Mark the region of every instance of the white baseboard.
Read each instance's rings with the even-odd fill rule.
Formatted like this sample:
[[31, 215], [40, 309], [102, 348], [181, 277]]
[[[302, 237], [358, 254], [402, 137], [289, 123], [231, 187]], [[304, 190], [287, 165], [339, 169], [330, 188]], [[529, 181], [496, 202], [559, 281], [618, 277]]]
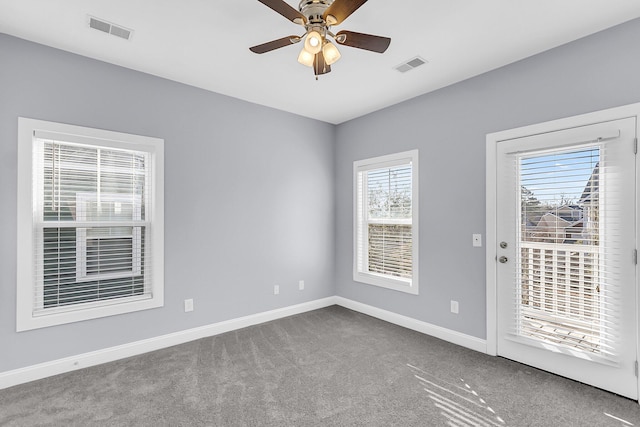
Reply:
[[258, 324], [334, 305], [338, 305], [410, 329], [429, 335], [481, 352], [486, 353], [487, 348], [485, 340], [474, 337], [391, 312], [341, 297], [334, 296], [282, 308], [195, 328], [78, 355], [0, 373], [0, 389], [84, 368], [117, 360], [224, 333]]
[[203, 338], [212, 336], [270, 321], [326, 307], [337, 304], [334, 296], [308, 302], [234, 319], [174, 333], [95, 351], [0, 373], [0, 389], [52, 376], [145, 353]]
[[485, 340], [421, 321], [395, 313], [355, 301], [341, 297], [336, 297], [336, 304], [355, 311], [413, 330], [474, 350], [483, 353], [487, 353], [487, 344]]

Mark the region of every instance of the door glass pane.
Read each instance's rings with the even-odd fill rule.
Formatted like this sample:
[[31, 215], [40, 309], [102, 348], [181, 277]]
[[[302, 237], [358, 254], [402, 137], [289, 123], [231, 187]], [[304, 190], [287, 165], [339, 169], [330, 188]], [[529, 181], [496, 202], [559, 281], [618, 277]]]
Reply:
[[518, 335], [597, 354], [603, 350], [603, 341], [601, 288], [602, 262], [600, 242], [600, 147], [592, 147], [525, 155], [519, 157], [520, 224], [519, 228], [518, 269]]

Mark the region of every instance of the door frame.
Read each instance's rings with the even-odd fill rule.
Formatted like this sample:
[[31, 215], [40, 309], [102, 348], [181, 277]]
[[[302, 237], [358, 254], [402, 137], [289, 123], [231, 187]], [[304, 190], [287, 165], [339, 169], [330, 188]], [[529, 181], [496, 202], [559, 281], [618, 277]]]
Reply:
[[[498, 178], [497, 173], [497, 143], [523, 137], [542, 134], [602, 122], [627, 118], [636, 118], [636, 137], [640, 137], [640, 103], [622, 106], [526, 126], [487, 134], [486, 139], [486, 306], [486, 324], [487, 328], [486, 341], [487, 354], [497, 356], [497, 232], [496, 215]], [[636, 357], [640, 359], [640, 306], [639, 269], [636, 263], [635, 274], [636, 302], [635, 314], [636, 322]], [[636, 154], [636, 172], [635, 235], [636, 249], [640, 240], [640, 226], [639, 222], [640, 202], [640, 163]], [[640, 396], [640, 377], [636, 378]]]

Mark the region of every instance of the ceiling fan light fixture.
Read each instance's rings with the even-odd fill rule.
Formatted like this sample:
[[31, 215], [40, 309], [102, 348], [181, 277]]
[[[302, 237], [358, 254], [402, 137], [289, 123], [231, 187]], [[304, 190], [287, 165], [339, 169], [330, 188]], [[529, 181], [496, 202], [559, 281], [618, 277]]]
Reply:
[[322, 43], [323, 39], [320, 33], [314, 30], [309, 32], [305, 40], [304, 49], [309, 53], [314, 55], [321, 51], [322, 47]]
[[298, 57], [298, 62], [308, 67], [312, 67], [314, 63], [314, 61], [315, 55], [310, 53], [304, 48], [302, 48], [300, 53]]
[[295, 43], [302, 42], [303, 47], [298, 56], [298, 62], [313, 69], [315, 77], [331, 72], [331, 66], [341, 58], [341, 54], [336, 45], [347, 46], [377, 53], [385, 53], [391, 41], [390, 37], [385, 37], [351, 31], [342, 30], [334, 34], [330, 28], [334, 25], [340, 25], [354, 12], [367, 2], [367, 0], [299, 0], [298, 10], [292, 7], [287, 0], [257, 0], [293, 23], [303, 25], [305, 32], [300, 36], [288, 36], [248, 48], [256, 54], [266, 53]]
[[331, 65], [336, 62], [341, 58], [341, 54], [337, 48], [332, 42], [326, 41], [322, 49], [325, 61], [327, 65]]

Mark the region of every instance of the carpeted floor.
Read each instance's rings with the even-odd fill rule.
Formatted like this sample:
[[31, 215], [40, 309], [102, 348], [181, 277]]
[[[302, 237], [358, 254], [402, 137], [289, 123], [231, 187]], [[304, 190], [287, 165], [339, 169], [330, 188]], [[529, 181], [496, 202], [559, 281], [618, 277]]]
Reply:
[[488, 356], [339, 307], [335, 306], [142, 355], [14, 387], [0, 391], [0, 426], [387, 426], [640, 426], [640, 404], [622, 397], [500, 358]]

